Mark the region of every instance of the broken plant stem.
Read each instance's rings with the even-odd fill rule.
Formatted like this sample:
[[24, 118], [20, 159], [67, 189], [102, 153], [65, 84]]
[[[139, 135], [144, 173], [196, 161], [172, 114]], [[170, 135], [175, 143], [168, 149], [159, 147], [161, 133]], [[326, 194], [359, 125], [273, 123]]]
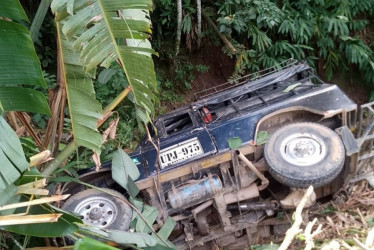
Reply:
[[312, 234], [312, 229], [316, 223], [317, 222], [317, 218], [313, 218], [315, 219], [313, 221], [308, 223], [305, 229], [304, 233], [305, 239], [305, 243], [306, 245], [304, 250], [310, 250], [315, 247], [314, 241], [314, 237], [320, 233], [322, 232], [322, 227], [321, 223], [313, 233]]
[[75, 143], [73, 142], [72, 142], [66, 146], [52, 161], [48, 164], [42, 172], [42, 176], [46, 177], [50, 177], [57, 168], [74, 152], [77, 147]]
[[4, 216], [0, 216], [0, 226], [15, 225], [23, 224], [44, 223], [57, 222], [58, 218], [62, 216], [62, 214], [43, 214], [39, 215], [28, 215], [22, 216], [12, 215]]
[[[160, 144], [158, 140], [158, 145], [155, 144], [151, 136], [147, 125], [145, 125], [146, 130], [147, 134], [148, 140], [154, 147], [157, 153], [156, 154], [156, 159], [158, 159], [159, 159], [160, 150], [159, 147]], [[157, 176], [157, 183], [156, 187], [159, 193], [160, 189], [160, 185], [159, 175], [160, 171], [158, 162], [157, 160], [155, 161], [155, 165]]]
[[309, 186], [305, 194], [298, 205], [294, 214], [295, 221], [294, 222], [292, 226], [287, 230], [286, 235], [281, 245], [278, 249], [279, 250], [286, 250], [294, 240], [295, 236], [302, 232], [300, 228], [301, 225], [303, 220], [302, 217], [302, 211], [306, 204], [306, 203], [313, 192], [313, 186]]
[[46, 197], [30, 201], [25, 202], [21, 202], [13, 204], [11, 204], [0, 206], [0, 211], [17, 208], [23, 207], [40, 204], [48, 203], [57, 201], [64, 200], [70, 196], [70, 194], [66, 194], [68, 195], [55, 195], [50, 197]]
[[[59, 168], [62, 163], [74, 152], [77, 147], [78, 146], [74, 143], [76, 142], [72, 142], [66, 146], [45, 168], [42, 173], [43, 177], [48, 177], [52, 175], [55, 170]], [[129, 86], [124, 90], [109, 104], [103, 109], [103, 116], [106, 117], [105, 113], [106, 114], [108, 113], [116, 107], [128, 94], [131, 90], [131, 86]], [[99, 127], [103, 124], [105, 120], [99, 120], [97, 126], [98, 127]]]
[[[131, 86], [130, 85], [125, 89], [110, 103], [103, 109], [103, 117], [105, 117], [105, 115], [113, 110], [125, 97], [129, 94], [131, 90]], [[102, 123], [98, 123], [98, 127], [102, 125]]]

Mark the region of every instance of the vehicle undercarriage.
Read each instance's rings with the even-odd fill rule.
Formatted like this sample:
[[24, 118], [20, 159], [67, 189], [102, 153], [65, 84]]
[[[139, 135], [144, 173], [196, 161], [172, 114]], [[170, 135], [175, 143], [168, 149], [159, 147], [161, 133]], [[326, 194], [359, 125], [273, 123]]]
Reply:
[[[253, 140], [219, 151], [220, 143], [218, 137], [211, 136], [215, 131], [209, 133], [218, 150], [207, 156], [168, 168], [171, 163], [173, 147], [168, 146], [161, 150], [161, 156], [155, 162], [155, 171], [136, 182], [142, 200], [147, 204], [157, 208], [158, 214], [153, 225], [155, 229], [160, 229], [169, 216], [177, 223], [169, 239], [180, 249], [192, 249], [214, 245], [228, 249], [242, 249], [253, 244], [281, 240], [292, 222], [292, 214], [310, 184], [316, 189], [305, 207], [309, 208], [317, 203], [329, 200], [341, 189], [348, 186], [353, 177], [363, 176], [363, 167], [372, 156], [374, 120], [369, 120], [374, 112], [373, 103], [362, 105], [358, 113], [354, 103], [347, 102], [344, 95], [333, 86], [308, 94], [312, 87], [307, 80], [303, 83], [281, 84], [282, 88], [271, 85], [263, 94], [258, 90], [255, 95], [250, 92], [232, 98], [224, 104], [215, 105], [206, 100], [205, 105], [193, 104], [192, 111], [200, 115], [205, 127], [214, 127], [214, 119], [225, 122], [224, 116], [228, 116], [227, 123], [240, 117], [242, 110], [247, 110], [261, 102], [261, 108], [271, 110], [256, 117], [253, 133]], [[129, 230], [131, 213], [127, 205], [106, 196], [87, 194], [91, 192], [76, 184], [69, 184], [64, 187], [67, 192], [76, 193], [64, 208], [82, 215], [83, 222], [103, 228], [122, 230]], [[102, 187], [116, 189], [121, 193], [125, 191], [114, 184], [108, 168], [103, 168], [101, 173], [88, 173], [81, 176], [81, 180]], [[165, 118], [163, 131], [170, 134], [180, 132], [183, 136], [183, 125], [194, 132], [193, 127], [196, 117], [189, 120], [189, 116], [177, 113], [178, 123], [169, 123], [170, 118]], [[204, 141], [199, 141], [198, 136], [179, 143], [180, 153], [188, 153], [199, 154]], [[272, 99], [264, 100], [267, 93], [275, 93], [272, 98], [283, 100], [290, 97], [295, 102], [287, 107], [271, 108]], [[322, 102], [328, 97], [334, 98], [329, 107]], [[121, 215], [119, 219], [112, 215], [112, 210]], [[293, 93], [283, 92], [291, 86]], [[308, 102], [312, 99], [321, 102], [316, 104]], [[299, 101], [305, 97], [305, 101], [302, 107]]]

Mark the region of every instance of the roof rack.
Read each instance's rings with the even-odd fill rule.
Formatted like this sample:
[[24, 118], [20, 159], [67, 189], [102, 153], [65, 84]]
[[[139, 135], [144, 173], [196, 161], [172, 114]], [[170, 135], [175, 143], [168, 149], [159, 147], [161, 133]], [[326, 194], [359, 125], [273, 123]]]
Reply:
[[291, 59], [286, 60], [272, 67], [253, 73], [234, 79], [230, 80], [227, 82], [198, 92], [194, 93], [195, 100], [198, 100], [228, 89], [241, 85], [250, 81], [253, 81], [258, 79], [258, 78], [266, 76], [297, 64], [300, 61], [295, 60], [291, 58]]

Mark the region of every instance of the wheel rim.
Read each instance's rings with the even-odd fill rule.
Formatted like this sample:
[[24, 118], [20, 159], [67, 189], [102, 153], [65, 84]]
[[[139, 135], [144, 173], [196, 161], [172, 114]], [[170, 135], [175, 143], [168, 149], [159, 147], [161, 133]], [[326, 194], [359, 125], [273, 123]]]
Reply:
[[107, 198], [103, 197], [91, 197], [83, 200], [75, 206], [74, 212], [79, 214], [84, 223], [100, 228], [105, 228], [109, 226], [115, 219], [116, 215], [118, 211], [117, 207], [114, 202]]
[[287, 137], [282, 141], [280, 149], [282, 157], [289, 163], [300, 166], [310, 166], [315, 164], [323, 160], [326, 155], [326, 146], [324, 142], [317, 136], [312, 134], [306, 133], [297, 133]]

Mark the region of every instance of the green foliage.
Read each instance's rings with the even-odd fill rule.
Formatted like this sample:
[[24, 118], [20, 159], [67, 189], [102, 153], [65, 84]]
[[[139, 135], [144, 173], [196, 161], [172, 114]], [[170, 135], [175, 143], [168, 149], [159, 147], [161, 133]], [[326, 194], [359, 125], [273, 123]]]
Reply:
[[94, 82], [94, 86], [96, 94], [96, 99], [104, 106], [105, 106], [112, 102], [116, 96], [117, 96], [129, 85], [125, 75], [123, 71], [118, 64], [113, 64], [110, 68], [102, 70], [98, 75], [98, 80]]
[[[135, 185], [131, 185], [134, 181], [138, 179], [140, 175], [140, 173], [136, 165], [133, 161], [122, 149], [118, 149], [113, 155], [112, 166], [112, 179], [114, 180], [120, 185], [127, 190], [132, 197], [135, 197], [138, 193], [139, 191]], [[135, 187], [135, 189], [133, 188], [131, 187]]]
[[252, 42], [247, 46], [250, 46], [258, 52], [265, 51], [272, 43], [272, 41], [268, 35], [266, 30], [276, 27], [280, 22], [283, 15], [282, 11], [276, 6], [276, 4], [268, 0], [264, 1], [229, 0], [223, 2], [218, 11], [219, 16], [218, 21], [220, 31], [229, 35], [238, 40], [248, 41], [248, 39]]
[[235, 149], [239, 148], [242, 144], [242, 142], [240, 138], [241, 137], [232, 137], [234, 138], [230, 138], [229, 137], [228, 142], [230, 149], [234, 150]]
[[366, 83], [374, 84], [374, 54], [371, 47], [367, 44], [362, 36], [370, 22], [369, 21], [373, 14], [374, 2], [367, 0], [363, 1], [353, 0], [313, 1], [303, 0], [291, 1], [287, 0], [279, 1], [271, 0], [265, 1], [243, 0], [218, 1], [218, 24], [221, 32], [233, 38], [238, 51], [236, 67], [236, 74], [244, 74], [272, 66], [288, 58], [305, 59], [310, 62], [318, 58], [323, 61], [325, 73], [329, 81], [332, 77], [335, 69], [349, 65], [355, 65], [361, 72]]
[[56, 27], [55, 27], [53, 15], [49, 10], [39, 32], [35, 36], [36, 38], [34, 42], [36, 51], [37, 53], [43, 69], [50, 69], [51, 72], [55, 72], [56, 62], [57, 62], [56, 43], [50, 41], [54, 41], [56, 38]]
[[[2, 108], [6, 111], [23, 111], [51, 114], [45, 96], [40, 92], [29, 87], [45, 88], [46, 84], [42, 76], [42, 71], [31, 40], [30, 34], [26, 28], [17, 22], [28, 21], [18, 1], [0, 1], [0, 7], [1, 11], [0, 16], [0, 84], [0, 99]], [[14, 18], [14, 21], [9, 20]]]
[[[171, 42], [169, 47], [169, 42], [175, 40], [176, 36], [177, 21], [176, 8], [176, 1], [168, 0], [154, 0], [155, 8], [152, 17], [154, 28], [153, 44], [156, 49], [160, 54], [160, 58], [167, 58], [171, 59], [174, 54], [174, 42]], [[197, 43], [197, 25], [196, 10], [195, 1], [189, 0], [183, 0], [182, 3], [183, 14], [182, 21], [182, 32], [185, 37], [184, 41], [187, 48], [191, 50], [193, 45]]]
[[180, 56], [176, 61], [175, 71], [174, 74], [174, 82], [176, 86], [182, 88], [180, 89], [185, 89], [190, 90], [191, 88], [191, 83], [194, 81], [196, 73], [201, 73], [206, 72], [210, 69], [205, 65], [203, 65], [199, 64], [195, 65], [191, 63], [188, 57], [186, 57]]
[[23, 152], [22, 147], [17, 135], [7, 123], [4, 118], [0, 115], [0, 160], [1, 164], [0, 179], [0, 192], [1, 196], [8, 186], [15, 182], [21, 175], [20, 173], [24, 172], [28, 167], [28, 162], [27, 162]]
[[23, 150], [26, 157], [26, 159], [28, 159], [32, 156], [40, 152], [38, 148], [35, 144], [34, 140], [30, 137], [21, 137], [20, 140], [22, 147]]
[[[104, 1], [100, 0], [83, 2], [69, 3], [72, 1], [60, 0], [53, 0], [51, 7], [57, 18], [62, 25], [62, 31], [63, 35], [72, 46], [73, 50], [79, 50], [79, 59], [83, 66], [87, 75], [94, 77], [97, 66], [108, 67], [118, 59], [131, 88], [137, 116], [140, 121], [147, 123], [154, 112], [154, 102], [158, 102], [155, 95], [156, 85], [156, 80], [152, 57], [155, 53], [147, 39], [151, 36], [151, 23], [149, 17], [149, 11], [152, 10], [152, 1], [131, 2], [123, 2], [118, 0]], [[112, 18], [120, 14], [120, 18]], [[99, 15], [101, 18], [91, 18]]]
[[277, 244], [267, 244], [263, 245], [255, 244], [257, 245], [252, 245], [250, 249], [253, 250], [275, 250], [279, 248], [279, 245]]
[[330, 205], [328, 206], [320, 212], [321, 214], [326, 215], [330, 215], [335, 214], [335, 212], [339, 211], [334, 207]]

